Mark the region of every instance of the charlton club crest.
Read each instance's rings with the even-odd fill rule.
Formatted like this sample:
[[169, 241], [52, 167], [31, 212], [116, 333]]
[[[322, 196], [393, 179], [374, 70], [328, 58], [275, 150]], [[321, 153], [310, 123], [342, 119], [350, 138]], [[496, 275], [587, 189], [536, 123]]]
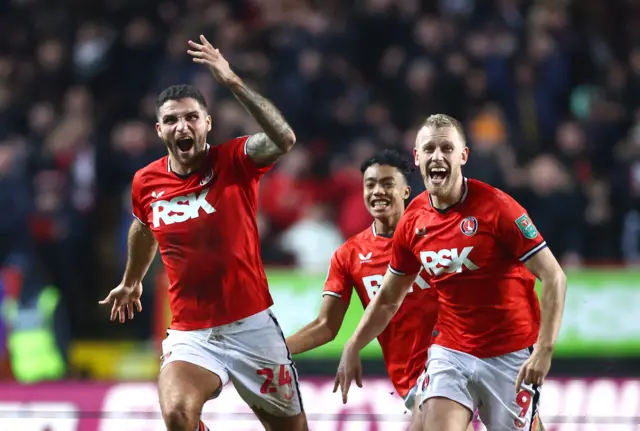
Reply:
[[477, 232], [478, 226], [478, 222], [475, 217], [471, 216], [466, 218], [461, 222], [460, 227], [462, 233], [468, 236], [472, 236], [473, 235]]

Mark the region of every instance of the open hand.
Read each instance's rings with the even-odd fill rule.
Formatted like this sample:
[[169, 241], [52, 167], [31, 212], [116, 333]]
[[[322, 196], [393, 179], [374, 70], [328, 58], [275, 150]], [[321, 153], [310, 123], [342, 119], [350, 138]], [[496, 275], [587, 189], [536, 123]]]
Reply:
[[235, 82], [240, 78], [232, 71], [228, 62], [220, 53], [218, 49], [214, 48], [208, 40], [202, 35], [200, 35], [200, 40], [201, 44], [189, 40], [188, 43], [192, 49], [188, 50], [188, 54], [192, 56], [194, 62], [206, 65], [217, 80], [224, 85], [229, 85]]
[[138, 312], [142, 312], [142, 307], [140, 299], [142, 294], [142, 284], [140, 283], [134, 286], [125, 286], [122, 282], [120, 285], [110, 291], [107, 297], [98, 303], [102, 305], [113, 303], [109, 320], [114, 321], [117, 317], [121, 324], [126, 321], [127, 314], [130, 321], [134, 316], [134, 305]]
[[355, 379], [357, 386], [362, 388], [362, 366], [358, 351], [353, 350], [348, 343], [344, 347], [337, 372], [333, 392], [336, 393], [339, 386], [342, 393], [343, 404], [347, 404], [347, 397], [351, 382]]

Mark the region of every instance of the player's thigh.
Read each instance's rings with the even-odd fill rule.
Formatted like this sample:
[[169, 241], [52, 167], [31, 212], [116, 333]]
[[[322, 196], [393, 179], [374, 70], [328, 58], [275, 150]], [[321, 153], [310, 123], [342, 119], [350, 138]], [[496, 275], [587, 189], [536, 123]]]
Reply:
[[447, 398], [439, 397], [432, 397], [425, 401], [422, 407], [421, 417], [422, 421], [422, 430], [427, 431], [467, 431], [472, 418], [472, 413], [468, 408], [457, 402]]
[[[409, 431], [422, 431], [422, 411], [420, 407], [421, 403], [420, 395], [416, 394], [413, 399], [414, 403], [412, 410], [412, 416]], [[420, 383], [420, 380], [417, 381]]]
[[229, 378], [224, 366], [202, 340], [207, 338], [206, 331], [169, 331], [169, 335], [162, 343], [163, 354], [161, 368], [158, 380], [158, 389], [161, 409], [166, 421], [171, 417], [175, 420], [185, 417], [190, 421], [199, 417], [202, 407], [206, 401], [217, 396]]
[[[303, 410], [297, 371], [287, 347], [284, 336], [273, 314], [268, 310], [241, 321], [244, 322], [229, 329], [232, 333], [225, 334], [226, 360], [231, 378], [238, 393], [249, 406], [264, 413], [261, 417], [268, 421], [277, 420], [271, 418], [291, 418], [290, 423], [306, 423], [305, 416], [301, 414]], [[305, 429], [293, 427], [294, 430]]]
[[436, 345], [432, 345], [429, 350], [429, 356], [425, 370], [418, 380], [418, 389], [417, 393], [420, 397], [421, 403], [425, 404], [430, 398], [444, 398], [458, 403], [472, 412], [477, 408], [478, 398], [472, 388], [472, 377], [477, 359], [473, 356]]
[[516, 393], [515, 384], [519, 370], [530, 355], [531, 349], [521, 349], [523, 350], [492, 358], [482, 359], [478, 364], [477, 370], [478, 382], [478, 388], [481, 393], [482, 404], [479, 408], [480, 417], [489, 431], [507, 430], [520, 431], [524, 430], [528, 431], [534, 429], [534, 419], [537, 415], [540, 399], [540, 389], [536, 386], [523, 383], [520, 391]]
[[477, 408], [478, 396], [470, 389], [471, 383], [471, 376], [476, 359], [470, 355], [433, 345], [429, 350], [429, 358], [424, 376], [420, 380], [421, 386], [418, 391], [422, 410], [421, 415], [423, 429], [433, 431], [465, 431], [471, 421], [472, 413]]
[[[424, 420], [423, 415], [425, 414], [420, 407], [421, 403], [418, 395], [415, 400], [415, 405], [413, 410], [412, 417], [409, 429], [409, 431], [423, 431], [423, 424]], [[466, 429], [466, 431], [475, 431], [470, 416], [470, 419]]]
[[422, 424], [423, 422], [422, 417], [422, 413], [420, 409], [416, 407], [413, 412], [409, 429], [409, 431], [422, 431]]

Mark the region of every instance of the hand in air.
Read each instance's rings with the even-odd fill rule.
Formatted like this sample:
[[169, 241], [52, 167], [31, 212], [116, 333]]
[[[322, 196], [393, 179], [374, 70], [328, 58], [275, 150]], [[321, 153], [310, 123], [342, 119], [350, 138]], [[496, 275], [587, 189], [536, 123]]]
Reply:
[[525, 361], [520, 370], [516, 380], [516, 392], [520, 392], [522, 383], [540, 386], [542, 385], [550, 369], [551, 364], [552, 354], [541, 350], [534, 350], [530, 357]]
[[142, 307], [140, 299], [142, 294], [142, 284], [140, 283], [134, 286], [126, 286], [121, 283], [120, 285], [110, 291], [107, 297], [98, 303], [102, 305], [113, 303], [110, 316], [111, 321], [118, 319], [120, 323], [125, 323], [127, 315], [130, 320], [134, 318], [134, 305], [138, 312], [142, 312]]
[[350, 386], [354, 378], [358, 387], [362, 388], [362, 366], [358, 351], [350, 347], [349, 343], [347, 343], [344, 348], [337, 371], [333, 392], [336, 393], [339, 386], [342, 393], [343, 404], [347, 404], [347, 397]]
[[214, 48], [208, 40], [202, 35], [200, 35], [201, 44], [189, 40], [188, 43], [192, 49], [188, 50], [188, 54], [192, 56], [194, 62], [206, 65], [217, 80], [224, 85], [228, 85], [238, 80], [238, 76], [232, 71], [229, 64], [225, 58], [220, 54], [219, 50]]

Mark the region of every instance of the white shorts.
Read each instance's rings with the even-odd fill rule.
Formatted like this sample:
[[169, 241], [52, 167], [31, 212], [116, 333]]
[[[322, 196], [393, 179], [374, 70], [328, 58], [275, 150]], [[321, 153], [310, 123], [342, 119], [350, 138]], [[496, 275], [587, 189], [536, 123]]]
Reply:
[[168, 336], [162, 343], [163, 354], [161, 368], [174, 361], [182, 361], [194, 364], [206, 369], [219, 376], [223, 386], [231, 380], [238, 393], [249, 406], [256, 407], [276, 416], [295, 416], [303, 410], [299, 388], [298, 375], [278, 322], [270, 310], [266, 310], [252, 316], [229, 324], [202, 330], [185, 331], [169, 330]]
[[416, 395], [420, 394], [419, 388], [422, 386], [425, 376], [424, 372], [420, 374], [420, 375], [416, 383], [403, 398], [404, 404], [407, 409], [411, 412], [413, 412], [416, 399]]
[[468, 408], [472, 412], [478, 410], [480, 418], [489, 431], [508, 430], [527, 431], [531, 429], [532, 421], [539, 407], [540, 389], [534, 385], [523, 384], [520, 392], [516, 394], [515, 383], [520, 368], [530, 355], [532, 349], [524, 349], [504, 355], [490, 358], [481, 358], [433, 344], [429, 350], [429, 357], [426, 370], [426, 377], [421, 384], [421, 403], [432, 397], [441, 397], [453, 400]]

